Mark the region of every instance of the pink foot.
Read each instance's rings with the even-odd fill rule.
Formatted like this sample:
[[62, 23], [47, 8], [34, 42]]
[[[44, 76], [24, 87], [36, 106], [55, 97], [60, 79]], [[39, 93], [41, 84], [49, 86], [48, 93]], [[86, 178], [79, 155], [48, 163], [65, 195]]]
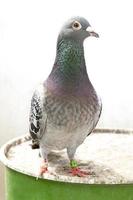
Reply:
[[70, 172], [73, 176], [84, 177], [88, 175], [90, 174], [85, 171], [82, 171], [80, 168], [76, 167], [73, 168], [71, 168]]
[[40, 171], [39, 175], [41, 176], [45, 173], [49, 171], [48, 170], [47, 164], [48, 166], [46, 159], [45, 161], [43, 160], [41, 165], [40, 166]]

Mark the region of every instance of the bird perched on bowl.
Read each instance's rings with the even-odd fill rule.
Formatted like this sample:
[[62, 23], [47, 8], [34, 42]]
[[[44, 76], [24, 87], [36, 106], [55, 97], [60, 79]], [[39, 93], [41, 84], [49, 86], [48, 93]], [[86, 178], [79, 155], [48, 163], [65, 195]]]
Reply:
[[78, 176], [83, 176], [85, 173], [78, 166], [78, 164], [74, 158], [77, 147], [83, 143], [88, 134], [90, 134], [95, 127], [99, 119], [102, 107], [100, 99], [97, 94], [88, 76], [86, 66], [84, 54], [84, 50], [83, 43], [86, 38], [90, 36], [99, 37], [99, 35], [95, 32], [94, 32], [89, 23], [85, 18], [81, 17], [75, 17], [70, 19], [65, 23], [60, 32], [58, 37], [57, 44], [57, 49], [56, 56], [52, 71], [44, 83], [40, 86], [36, 90], [33, 95], [31, 102], [31, 108], [29, 122], [30, 120], [30, 133], [33, 140], [39, 141], [40, 153], [43, 160], [40, 169], [40, 176], [48, 170], [48, 161], [47, 157], [49, 153], [53, 150], [61, 150], [65, 148], [67, 149], [67, 154], [70, 161], [71, 174]]

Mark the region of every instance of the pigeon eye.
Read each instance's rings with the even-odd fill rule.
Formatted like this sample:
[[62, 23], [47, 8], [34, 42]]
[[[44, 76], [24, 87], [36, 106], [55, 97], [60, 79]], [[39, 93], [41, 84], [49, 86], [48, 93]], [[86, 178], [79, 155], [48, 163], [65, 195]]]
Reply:
[[80, 30], [81, 28], [81, 24], [77, 21], [75, 21], [72, 26], [73, 29], [76, 30]]

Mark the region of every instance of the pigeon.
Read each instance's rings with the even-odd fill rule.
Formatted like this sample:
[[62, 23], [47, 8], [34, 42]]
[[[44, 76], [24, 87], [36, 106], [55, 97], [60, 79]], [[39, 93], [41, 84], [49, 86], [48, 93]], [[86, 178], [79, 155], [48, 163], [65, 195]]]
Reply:
[[89, 23], [85, 18], [77, 16], [70, 19], [63, 25], [59, 34], [57, 41], [56, 58], [51, 72], [46, 80], [40, 85], [36, 89], [32, 97], [31, 102], [31, 106], [29, 120], [29, 131], [32, 138], [35, 143], [35, 147], [39, 141], [40, 154], [42, 160], [41, 162], [39, 175], [41, 176], [48, 171], [48, 156], [52, 150], [59, 150], [66, 149], [67, 153], [70, 163], [70, 173], [74, 176], [84, 176], [85, 172], [80, 168], [74, 156], [77, 148], [83, 143], [86, 138], [93, 130], [97, 124], [101, 113], [102, 107], [101, 99], [97, 94], [89, 78], [87, 71], [84, 54], [84, 48], [83, 44], [85, 39], [90, 36], [99, 37], [99, 35], [94, 31]]

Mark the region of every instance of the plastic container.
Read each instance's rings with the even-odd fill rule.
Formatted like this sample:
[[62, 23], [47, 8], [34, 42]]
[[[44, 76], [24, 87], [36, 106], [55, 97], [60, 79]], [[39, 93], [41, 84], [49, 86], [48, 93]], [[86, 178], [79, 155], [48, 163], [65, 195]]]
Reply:
[[[34, 167], [35, 160], [27, 157], [31, 154], [28, 154], [28, 151], [33, 151], [33, 157], [38, 157], [38, 150], [31, 150], [30, 143], [30, 137], [26, 135], [21, 137], [13, 139], [4, 145], [1, 149], [0, 156], [1, 160], [5, 166], [6, 190], [6, 200], [70, 200], [120, 200], [133, 200], [133, 187], [132, 174], [130, 178], [131, 165], [133, 161], [128, 157], [129, 161], [129, 172], [124, 173], [124, 168], [116, 170], [120, 172], [118, 182], [113, 179], [114, 183], [113, 183], [107, 179], [107, 183], [103, 183], [101, 179], [95, 183], [95, 178], [81, 178], [75, 178], [68, 176], [67, 178], [67, 173], [64, 175], [59, 174], [58, 176], [58, 171], [56, 172], [56, 176], [52, 175], [47, 175], [43, 177], [36, 178], [37, 176], [37, 171]], [[120, 145], [125, 149], [125, 152], [129, 152], [126, 148], [131, 145], [133, 137], [132, 131], [122, 130], [96, 129], [94, 134], [93, 134], [86, 139], [89, 140], [90, 137], [90, 144], [95, 139], [100, 137], [104, 146], [105, 143], [105, 150], [108, 145], [110, 149], [109, 143], [115, 148]], [[54, 159], [53, 165], [55, 164], [57, 167], [60, 166], [62, 162], [58, 162], [58, 160], [65, 160], [62, 166], [67, 165], [67, 162], [64, 151], [60, 153], [64, 156], [60, 157], [59, 158], [60, 152], [56, 152], [56, 157], [57, 162], [56, 164]], [[100, 159], [100, 151], [94, 153], [90, 159], [91, 161], [94, 156], [97, 160]], [[78, 153], [84, 153], [84, 149], [87, 144], [87, 140], [85, 144], [81, 145], [82, 150], [78, 149]], [[28, 163], [28, 159], [30, 163], [30, 170], [25, 167], [24, 162]], [[117, 146], [117, 140], [114, 139], [116, 134], [116, 138], [120, 137], [121, 143]], [[117, 159], [114, 163], [116, 166], [120, 163]], [[124, 148], [122, 144], [126, 141], [125, 147]], [[18, 157], [22, 155], [22, 160]], [[107, 169], [103, 168], [103, 173]], [[117, 154], [116, 150], [116, 158], [118, 159]], [[128, 141], [131, 143], [128, 146]], [[92, 152], [96, 148], [92, 149]], [[93, 164], [96, 162], [93, 160]], [[110, 168], [112, 169], [113, 164]], [[106, 143], [108, 139], [108, 144]], [[16, 161], [17, 157], [19, 159]], [[107, 167], [107, 162], [105, 161]], [[109, 170], [108, 168], [106, 174]], [[94, 181], [92, 184], [92, 179]], [[57, 163], [60, 164], [57, 166]], [[22, 150], [28, 148], [26, 150]], [[25, 151], [27, 152], [25, 155]], [[105, 157], [106, 159], [106, 152]], [[109, 138], [112, 137], [112, 139]], [[90, 147], [91, 150], [91, 144]], [[104, 164], [104, 158], [103, 161]], [[122, 180], [119, 179], [122, 178]]]

